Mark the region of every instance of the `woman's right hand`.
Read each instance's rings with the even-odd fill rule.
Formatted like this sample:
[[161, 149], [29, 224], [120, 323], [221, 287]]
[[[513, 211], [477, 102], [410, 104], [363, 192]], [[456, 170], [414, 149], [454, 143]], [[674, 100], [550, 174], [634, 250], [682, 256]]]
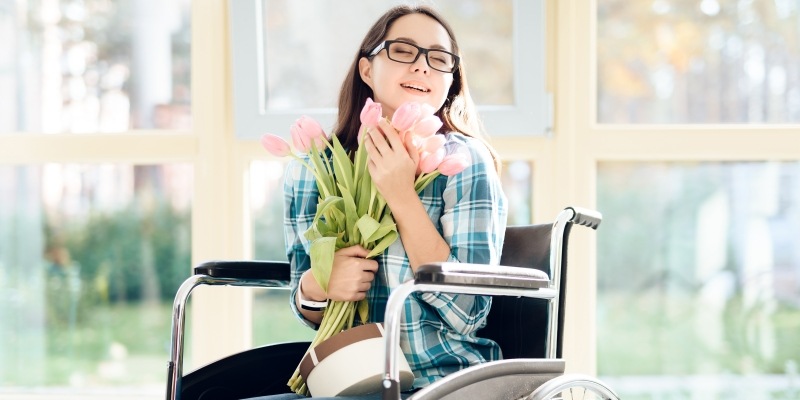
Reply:
[[[364, 299], [378, 269], [377, 261], [365, 258], [370, 252], [358, 245], [341, 249], [335, 252], [331, 274], [328, 285], [327, 298], [336, 301], [358, 301]], [[303, 283], [303, 293], [315, 300], [326, 296], [309, 272]]]

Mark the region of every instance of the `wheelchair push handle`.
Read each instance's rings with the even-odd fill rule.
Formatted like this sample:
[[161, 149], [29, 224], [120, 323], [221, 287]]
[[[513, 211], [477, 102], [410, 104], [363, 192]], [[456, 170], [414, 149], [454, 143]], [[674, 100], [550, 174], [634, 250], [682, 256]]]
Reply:
[[588, 227], [596, 230], [600, 224], [602, 220], [602, 214], [596, 210], [592, 210], [579, 207], [569, 207], [564, 211], [571, 210], [574, 214], [571, 221], [575, 224]]

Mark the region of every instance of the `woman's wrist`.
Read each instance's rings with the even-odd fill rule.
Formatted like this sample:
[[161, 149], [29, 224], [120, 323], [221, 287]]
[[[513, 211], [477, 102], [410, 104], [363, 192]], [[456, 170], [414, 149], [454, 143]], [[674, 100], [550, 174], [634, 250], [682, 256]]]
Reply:
[[[298, 294], [300, 298], [308, 301], [319, 302], [325, 302], [328, 300], [327, 296], [324, 292], [319, 286], [316, 282], [313, 277], [310, 270], [304, 273], [301, 278], [299, 283]], [[314, 282], [310, 284], [306, 280], [310, 279]], [[307, 277], [310, 273], [311, 277]], [[320, 290], [313, 290], [317, 288]]]

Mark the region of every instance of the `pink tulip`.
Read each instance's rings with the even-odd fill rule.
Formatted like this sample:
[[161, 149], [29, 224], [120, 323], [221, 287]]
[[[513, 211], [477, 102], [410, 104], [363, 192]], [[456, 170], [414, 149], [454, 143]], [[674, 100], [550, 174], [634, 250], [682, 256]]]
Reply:
[[431, 153], [423, 153], [420, 160], [419, 168], [422, 173], [430, 173], [437, 169], [437, 168], [444, 158], [446, 153], [444, 148], [441, 148], [436, 151]]
[[436, 111], [432, 106], [426, 103], [423, 103], [420, 107], [420, 118], [422, 118], [433, 115]]
[[278, 157], [283, 157], [288, 155], [292, 152], [289, 143], [285, 139], [273, 134], [263, 134], [260, 140], [262, 146], [271, 154]]
[[317, 121], [305, 115], [302, 116], [291, 126], [290, 131], [294, 146], [297, 150], [303, 153], [307, 153], [311, 149], [312, 143], [316, 144], [317, 150], [323, 149], [327, 140], [327, 137], [323, 129]]
[[375, 128], [378, 124], [379, 120], [382, 116], [382, 105], [379, 103], [375, 103], [371, 98], [367, 98], [367, 99], [363, 108], [360, 115], [361, 124], [370, 128]]
[[419, 120], [414, 126], [413, 130], [416, 135], [422, 137], [428, 137], [435, 134], [442, 127], [443, 123], [438, 117], [434, 115], [430, 115]]
[[469, 161], [467, 157], [462, 154], [457, 153], [446, 156], [438, 166], [438, 171], [443, 175], [448, 176], [452, 176], [457, 174], [461, 172], [469, 165]]
[[393, 114], [391, 123], [394, 128], [401, 132], [405, 131], [412, 127], [420, 116], [420, 104], [416, 102], [405, 102]]
[[432, 153], [443, 147], [446, 141], [444, 135], [434, 135], [423, 140], [421, 150], [425, 152]]

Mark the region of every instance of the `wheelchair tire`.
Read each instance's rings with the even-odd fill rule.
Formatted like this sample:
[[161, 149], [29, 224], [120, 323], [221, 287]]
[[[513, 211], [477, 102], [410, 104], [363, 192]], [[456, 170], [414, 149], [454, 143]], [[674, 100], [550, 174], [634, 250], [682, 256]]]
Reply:
[[523, 400], [619, 400], [617, 394], [602, 382], [595, 378], [586, 375], [574, 374], [567, 374], [551, 379], [543, 384]]

